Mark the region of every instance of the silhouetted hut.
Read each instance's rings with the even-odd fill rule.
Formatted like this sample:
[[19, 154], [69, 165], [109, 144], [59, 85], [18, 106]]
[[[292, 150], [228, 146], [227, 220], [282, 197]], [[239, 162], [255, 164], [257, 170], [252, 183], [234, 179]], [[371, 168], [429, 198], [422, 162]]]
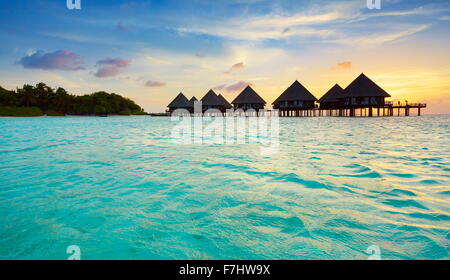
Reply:
[[173, 101], [167, 106], [169, 109], [169, 113], [171, 113], [177, 109], [184, 109], [189, 110], [189, 101], [185, 96], [183, 93], [179, 93]]
[[297, 80], [289, 87], [272, 103], [274, 108], [275, 109], [291, 111], [303, 110], [314, 109], [317, 98], [313, 95], [300, 83]]
[[232, 105], [220, 94], [219, 93], [218, 97], [221, 102], [221, 107], [222, 105], [221, 110], [223, 112], [227, 112], [225, 111], [232, 108]]
[[201, 99], [202, 103], [202, 106], [203, 112], [209, 109], [216, 109], [221, 110], [222, 105], [222, 101], [221, 100], [213, 90], [212, 89], [207, 92], [207, 94]]
[[266, 102], [249, 86], [247, 86], [232, 102], [233, 105], [235, 110], [240, 109], [246, 110], [249, 109], [255, 109], [253, 110], [258, 111], [265, 108]]
[[196, 97], [194, 95], [189, 101], [189, 109], [188, 109], [190, 113], [194, 113], [194, 102], [198, 101]]
[[343, 104], [345, 96], [345, 94], [344, 89], [343, 89], [337, 84], [336, 84], [324, 95], [320, 98], [318, 102], [320, 103], [320, 109], [335, 109], [340, 108]]
[[365, 107], [381, 107], [385, 105], [385, 98], [392, 97], [384, 90], [362, 73], [360, 76], [359, 76], [344, 90], [345, 96], [343, 103], [343, 106], [348, 108]]

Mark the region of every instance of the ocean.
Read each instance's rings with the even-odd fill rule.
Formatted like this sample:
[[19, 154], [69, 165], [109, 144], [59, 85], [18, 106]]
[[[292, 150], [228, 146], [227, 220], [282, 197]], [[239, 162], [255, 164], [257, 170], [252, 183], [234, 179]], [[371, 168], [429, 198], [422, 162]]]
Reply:
[[270, 156], [260, 154], [260, 144], [180, 144], [172, 141], [171, 132], [176, 123], [169, 118], [137, 117], [74, 117], [0, 118], [0, 259], [66, 259], [70, 257], [67, 248], [74, 244], [79, 250], [81, 259], [365, 259], [375, 255], [382, 259], [450, 259], [450, 115], [428, 115], [419, 117], [355, 118], [280, 118], [278, 151]]

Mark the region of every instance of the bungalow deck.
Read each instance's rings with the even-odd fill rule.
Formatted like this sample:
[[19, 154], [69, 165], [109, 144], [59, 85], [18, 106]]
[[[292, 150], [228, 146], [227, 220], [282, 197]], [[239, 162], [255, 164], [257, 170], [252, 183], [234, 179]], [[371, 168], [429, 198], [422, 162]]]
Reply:
[[421, 109], [427, 107], [427, 104], [423, 103], [409, 103], [387, 102], [382, 106], [367, 106], [347, 107], [323, 109], [318, 108], [301, 110], [303, 109], [279, 109], [279, 117], [315, 117], [320, 116], [347, 117], [377, 117], [400, 116], [410, 116], [411, 112], [411, 109], [417, 109], [417, 116], [421, 116]]

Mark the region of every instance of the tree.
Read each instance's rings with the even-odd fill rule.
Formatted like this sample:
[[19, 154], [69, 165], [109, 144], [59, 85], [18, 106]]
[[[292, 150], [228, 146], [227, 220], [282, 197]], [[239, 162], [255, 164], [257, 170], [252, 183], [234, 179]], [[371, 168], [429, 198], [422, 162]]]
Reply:
[[144, 110], [133, 101], [114, 93], [109, 93], [102, 91], [93, 93], [89, 95], [78, 96], [69, 94], [64, 88], [59, 87], [55, 90], [44, 83], [39, 83], [35, 86], [25, 84], [22, 88], [17, 88], [16, 91], [8, 91], [0, 87], [0, 106], [37, 107], [45, 112], [49, 111], [53, 114], [93, 115], [96, 114], [123, 114], [123, 112], [129, 112], [132, 114], [144, 114]]

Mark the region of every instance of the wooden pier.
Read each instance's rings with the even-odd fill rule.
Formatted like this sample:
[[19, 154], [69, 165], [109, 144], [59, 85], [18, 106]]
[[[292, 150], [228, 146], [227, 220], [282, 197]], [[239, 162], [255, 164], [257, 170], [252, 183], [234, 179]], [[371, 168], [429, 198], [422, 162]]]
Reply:
[[413, 103], [409, 104], [407, 103], [391, 102], [387, 101], [384, 106], [375, 107], [373, 106], [344, 107], [340, 108], [330, 108], [324, 109], [316, 108], [310, 109], [292, 108], [279, 108], [279, 117], [324, 117], [326, 116], [331, 117], [378, 117], [401, 116], [411, 116], [411, 109], [417, 109], [417, 116], [421, 116], [421, 109], [426, 108], [428, 104], [420, 103]]

